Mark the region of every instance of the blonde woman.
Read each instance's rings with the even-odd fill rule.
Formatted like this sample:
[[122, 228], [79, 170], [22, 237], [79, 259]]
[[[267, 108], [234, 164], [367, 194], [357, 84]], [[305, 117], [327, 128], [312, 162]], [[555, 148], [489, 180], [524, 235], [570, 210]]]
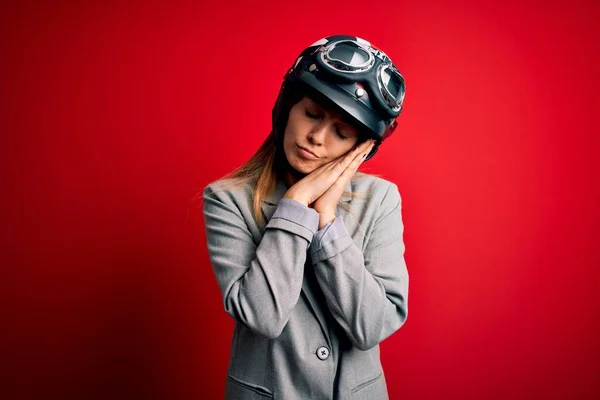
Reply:
[[407, 319], [408, 275], [404, 255], [401, 197], [395, 184], [378, 177], [356, 172], [360, 165], [374, 155], [380, 145], [394, 131], [404, 98], [404, 80], [388, 56], [361, 38], [338, 35], [322, 39], [305, 49], [287, 72], [272, 113], [273, 129], [262, 145], [248, 162], [222, 179], [207, 186], [203, 193], [206, 236], [211, 264], [221, 292], [225, 311], [235, 319], [226, 387], [226, 399], [388, 399], [386, 382], [380, 359], [379, 343], [399, 329]]

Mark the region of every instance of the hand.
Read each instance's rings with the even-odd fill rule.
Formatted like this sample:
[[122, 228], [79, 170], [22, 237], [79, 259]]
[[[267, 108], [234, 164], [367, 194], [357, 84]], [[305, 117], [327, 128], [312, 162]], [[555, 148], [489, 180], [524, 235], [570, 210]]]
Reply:
[[344, 171], [339, 176], [333, 185], [327, 190], [314, 202], [313, 207], [319, 214], [319, 224], [318, 229], [322, 229], [326, 224], [334, 220], [336, 212], [336, 208], [340, 198], [351, 179], [357, 171], [359, 167], [371, 150], [374, 144], [374, 140], [370, 140], [365, 142], [367, 147], [361, 146], [358, 153]]
[[321, 166], [300, 180], [295, 184], [289, 188], [284, 197], [293, 199], [307, 206], [313, 203], [331, 189], [331, 192], [320, 202], [313, 206], [317, 212], [323, 212], [331, 221], [335, 216], [335, 207], [344, 189], [374, 144], [374, 140], [367, 140], [345, 154], [332, 161]]

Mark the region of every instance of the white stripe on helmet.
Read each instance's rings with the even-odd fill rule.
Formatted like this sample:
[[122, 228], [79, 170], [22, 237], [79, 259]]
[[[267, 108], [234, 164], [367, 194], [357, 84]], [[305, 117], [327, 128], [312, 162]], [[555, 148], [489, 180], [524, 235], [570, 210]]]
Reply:
[[356, 38], [357, 42], [361, 44], [366, 45], [370, 47], [371, 46], [370, 42], [367, 41], [361, 38], [357, 37]]
[[295, 69], [299, 62], [302, 60], [303, 56], [300, 56], [296, 61], [292, 69]]

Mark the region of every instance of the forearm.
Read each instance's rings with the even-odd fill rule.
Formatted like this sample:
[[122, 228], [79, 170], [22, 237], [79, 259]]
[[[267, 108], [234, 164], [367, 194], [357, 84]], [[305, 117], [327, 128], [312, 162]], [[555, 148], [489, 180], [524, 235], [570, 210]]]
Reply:
[[319, 212], [319, 218], [318, 229], [321, 230], [326, 226], [331, 223], [333, 222], [336, 217], [335, 212], [329, 212], [331, 213], [323, 212]]
[[[361, 249], [357, 247], [345, 230], [342, 220], [336, 219], [325, 234], [311, 245], [311, 254], [317, 279], [334, 317], [357, 348], [365, 350], [373, 347], [399, 329], [406, 319], [407, 313], [407, 290], [408, 278], [401, 250], [403, 246], [391, 244], [386, 250], [386, 257], [382, 258], [367, 257], [367, 262]], [[370, 272], [368, 268], [386, 277], [383, 279]], [[397, 253], [393, 253], [395, 247]]]
[[[362, 262], [361, 252], [348, 248], [345, 253], [324, 261], [315, 266], [315, 272], [321, 288], [327, 300], [329, 307], [337, 321], [347, 334], [355, 346], [363, 351], [372, 348], [400, 328], [406, 317], [406, 311], [401, 298], [397, 298], [396, 304], [388, 299], [385, 288], [366, 268]], [[344, 259], [351, 259], [350, 263]]]
[[266, 227], [260, 242], [256, 247], [254, 240], [236, 206], [230, 203], [226, 197], [219, 199], [205, 194], [204, 212], [207, 242], [211, 264], [221, 290], [225, 310], [237, 320], [243, 323], [258, 334], [271, 338], [277, 337], [286, 325], [291, 311], [297, 303], [301, 289], [307, 249], [317, 228], [318, 216], [316, 212], [298, 204], [281, 201]]
[[[226, 311], [236, 319], [260, 335], [272, 338], [278, 337], [287, 323], [291, 311], [297, 303], [301, 290], [306, 255], [307, 241], [298, 236], [280, 231], [267, 230], [256, 252], [256, 257], [251, 261], [242, 277], [233, 283], [224, 295], [224, 306]], [[284, 252], [288, 253], [286, 257], [280, 256]]]

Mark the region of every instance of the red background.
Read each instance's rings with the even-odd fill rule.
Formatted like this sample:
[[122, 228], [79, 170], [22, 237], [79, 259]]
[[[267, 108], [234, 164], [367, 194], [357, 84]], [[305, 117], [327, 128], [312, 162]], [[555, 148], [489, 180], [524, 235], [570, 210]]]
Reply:
[[596, 1], [466, 2], [339, 1], [178, 3], [63, 1], [3, 5], [0, 14], [0, 110], [2, 266], [0, 372], [1, 398], [124, 399], [169, 399], [222, 398], [233, 321], [225, 314], [207, 256], [201, 216], [194, 194], [247, 159], [268, 133], [271, 111], [282, 77], [301, 49], [324, 36], [342, 32], [366, 38], [391, 56], [407, 79], [407, 100], [396, 133], [363, 168], [397, 183], [402, 194], [407, 263], [411, 277], [409, 320], [401, 330], [381, 345], [391, 399], [587, 399], [600, 398], [600, 325], [598, 224], [600, 218], [598, 93], [600, 4]]

